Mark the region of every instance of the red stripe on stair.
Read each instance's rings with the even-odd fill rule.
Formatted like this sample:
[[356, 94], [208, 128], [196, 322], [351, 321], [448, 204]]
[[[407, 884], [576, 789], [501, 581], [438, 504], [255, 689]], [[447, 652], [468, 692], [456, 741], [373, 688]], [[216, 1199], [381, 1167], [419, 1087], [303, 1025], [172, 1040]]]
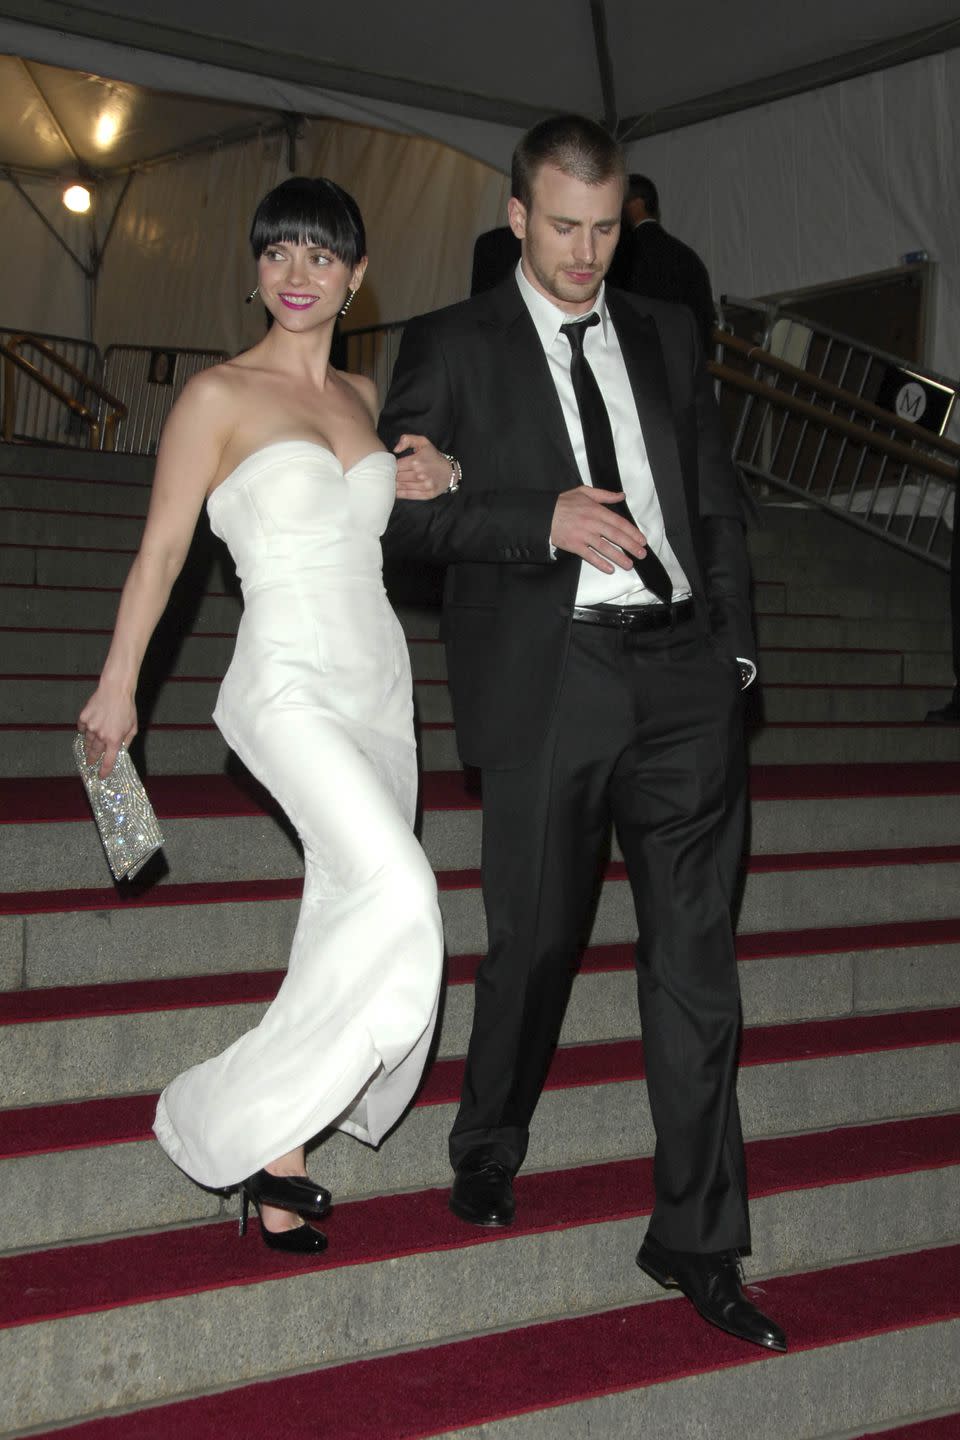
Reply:
[[[960, 1043], [960, 1007], [747, 1028], [744, 1032], [741, 1066], [792, 1063], [829, 1057]], [[31, 1106], [0, 1111], [0, 1159], [149, 1139], [157, 1095], [151, 1094]], [[545, 1088], [554, 1090], [642, 1080], [644, 1073], [642, 1044], [636, 1039], [564, 1047], [556, 1051]], [[462, 1058], [435, 1061], [415, 1102], [418, 1106], [455, 1103], [459, 1098], [463, 1072]]]
[[[68, 1440], [221, 1440], [224, 1433], [272, 1434], [281, 1415], [284, 1440], [315, 1440], [327, 1417], [336, 1417], [337, 1440], [409, 1440], [695, 1375], [760, 1363], [776, 1365], [780, 1359], [697, 1322], [686, 1304], [663, 1300], [570, 1319], [535, 1324], [455, 1342], [330, 1367], [47, 1433]], [[793, 1354], [913, 1327], [947, 1322], [960, 1315], [960, 1245], [766, 1280], [763, 1304], [785, 1326]]]
[[865, 1432], [856, 1440], [956, 1440], [960, 1435], [960, 1411], [956, 1413], [920, 1421], [893, 1429]]
[[[751, 798], [756, 802], [792, 799], [869, 798], [960, 794], [960, 761], [932, 763], [769, 765], [753, 766], [750, 773]], [[256, 816], [271, 808], [269, 798], [253, 780], [218, 774], [150, 776], [148, 782], [152, 803], [161, 818]], [[84, 792], [74, 775], [0, 778], [0, 817], [4, 823], [35, 823], [53, 821], [79, 821], [89, 819]], [[429, 809], [477, 809], [480, 803], [479, 785], [474, 771], [424, 771], [421, 783], [423, 805]], [[215, 683], [215, 677], [180, 677], [195, 682]], [[57, 679], [76, 679], [85, 677], [65, 676]]]
[[[0, 1262], [0, 1327], [9, 1327], [242, 1284], [259, 1283], [302, 1273], [304, 1261], [270, 1252], [258, 1244], [239, 1245], [233, 1221], [28, 1253]], [[653, 1205], [653, 1162], [648, 1157], [518, 1176], [516, 1183], [517, 1219], [508, 1236], [466, 1227], [448, 1212], [446, 1187], [338, 1204], [324, 1225], [332, 1244], [318, 1268], [329, 1269], [392, 1259], [399, 1256], [453, 1249], [560, 1229], [636, 1218], [649, 1213]], [[821, 1133], [754, 1141], [746, 1147], [751, 1198], [960, 1165], [960, 1115], [834, 1129]]]
[[7, 513], [22, 515], [43, 515], [64, 516], [75, 519], [116, 520], [137, 523], [142, 526], [144, 521], [144, 515], [132, 515], [124, 512], [88, 511], [76, 509], [33, 506], [0, 505], [0, 514]]
[[1, 549], [78, 553], [86, 555], [109, 554], [118, 554], [133, 555], [137, 552], [134, 548], [97, 546], [96, 547], [53, 544], [46, 542], [20, 542], [2, 541], [0, 545]]
[[[85, 484], [108, 488], [140, 488], [146, 490], [150, 488], [152, 481], [148, 479], [140, 480], [120, 478], [98, 474], [93, 478], [85, 479], [81, 476], [55, 475], [36, 472], [17, 471], [11, 472], [5, 469], [1, 473], [8, 479], [29, 479], [66, 484]], [[779, 582], [758, 582], [758, 584], [777, 583]]]
[[[27, 890], [0, 893], [0, 916], [128, 909], [298, 899], [302, 891], [302, 876], [250, 880], [154, 884], [147, 876], [132, 885], [33, 891]], [[818, 852], [751, 857], [745, 869], [753, 874], [959, 863], [960, 846], [933, 846], [883, 850]], [[443, 892], [479, 889], [480, 869], [468, 869], [436, 871], [438, 889]], [[605, 871], [605, 880], [614, 882], [627, 880], [624, 862], [610, 862]]]

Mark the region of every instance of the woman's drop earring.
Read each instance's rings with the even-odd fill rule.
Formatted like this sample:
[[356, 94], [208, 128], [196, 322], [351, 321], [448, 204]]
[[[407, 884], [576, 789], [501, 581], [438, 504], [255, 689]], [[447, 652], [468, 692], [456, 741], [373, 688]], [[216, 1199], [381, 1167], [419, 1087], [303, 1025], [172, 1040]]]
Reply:
[[347, 296], [341, 309], [339, 315], [342, 317], [346, 315], [357, 293], [357, 290], [350, 288], [348, 291]]
[[256, 298], [259, 293], [259, 284], [246, 296], [245, 303], [249, 304]]

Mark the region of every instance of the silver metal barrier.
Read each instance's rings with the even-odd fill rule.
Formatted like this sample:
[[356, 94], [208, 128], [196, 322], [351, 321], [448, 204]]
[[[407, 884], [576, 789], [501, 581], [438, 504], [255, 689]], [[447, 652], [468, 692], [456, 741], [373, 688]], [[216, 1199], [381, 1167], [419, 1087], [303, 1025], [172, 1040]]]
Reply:
[[363, 374], [374, 381], [382, 404], [386, 396], [400, 344], [405, 322], [394, 322], [383, 326], [371, 326], [344, 332], [343, 337], [346, 349], [345, 368], [350, 372]]
[[121, 452], [148, 455], [156, 453], [163, 424], [175, 401], [190, 378], [200, 371], [228, 359], [227, 352], [125, 345], [110, 345], [104, 355], [104, 385], [127, 406], [127, 417], [118, 428], [116, 450]]
[[[720, 402], [734, 436], [733, 457], [743, 473], [761, 489], [772, 486], [825, 509], [944, 569], [948, 568], [960, 448], [942, 436], [956, 396], [956, 387], [943, 377], [906, 369], [903, 361], [798, 318], [737, 302], [764, 321], [756, 344], [729, 333], [723, 334], [723, 360], [710, 368], [720, 381]], [[930, 404], [929, 429], [904, 417]]]
[[[23, 376], [18, 377], [13, 390], [13, 418], [4, 417], [4, 428], [9, 430], [12, 439], [22, 442], [41, 442], [84, 448], [88, 443], [88, 427], [59, 400], [53, 392]], [[97, 382], [102, 380], [102, 360], [98, 346], [78, 338], [31, 331], [19, 347], [20, 353], [56, 387], [65, 387], [75, 400], [97, 410], [99, 401], [90, 396], [82, 384], [74, 380], [65, 381], [63, 370], [38, 348], [31, 346], [29, 338], [34, 338], [55, 349], [68, 363]], [[27, 333], [22, 329], [0, 327], [0, 344], [5, 344]]]
[[742, 338], [749, 338], [764, 350], [853, 395], [873, 403], [937, 435], [944, 435], [957, 393], [957, 382], [925, 366], [915, 366], [910, 362], [771, 303], [767, 304], [725, 296], [720, 307], [725, 328]]

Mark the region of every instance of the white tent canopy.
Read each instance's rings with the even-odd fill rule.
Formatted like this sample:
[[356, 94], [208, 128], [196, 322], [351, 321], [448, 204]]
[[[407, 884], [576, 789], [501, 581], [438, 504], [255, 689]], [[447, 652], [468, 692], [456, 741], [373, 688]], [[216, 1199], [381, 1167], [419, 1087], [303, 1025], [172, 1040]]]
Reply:
[[[297, 0], [271, 8], [245, 0], [166, 0], [159, 23], [151, 0], [103, 0], [94, 8], [61, 0], [0, 1], [0, 50], [19, 57], [70, 113], [39, 158], [27, 159], [21, 122], [19, 164], [54, 175], [69, 172], [68, 150], [101, 176], [104, 225], [124, 171], [137, 170], [106, 252], [95, 329], [97, 339], [235, 347], [251, 340], [256, 308], [237, 305], [251, 273], [243, 239], [253, 203], [290, 170], [284, 117], [301, 117], [296, 168], [331, 175], [356, 192], [372, 231], [370, 287], [350, 316], [353, 322], [396, 319], [465, 294], [473, 235], [502, 219], [510, 152], [521, 130], [545, 113], [569, 108], [602, 117], [625, 139], [631, 167], [651, 173], [661, 186], [666, 223], [703, 253], [718, 293], [756, 294], [832, 281], [895, 265], [904, 251], [925, 249], [940, 266], [933, 364], [945, 373], [960, 374], [960, 197], [956, 183], [960, 122], [953, 101], [960, 77], [960, 27], [955, 0], [870, 0], [870, 4], [776, 0], [680, 0], [657, 8], [628, 0], [490, 0], [482, 7], [428, 0], [317, 8]], [[17, 249], [24, 207], [0, 185], [0, 275], [17, 280], [0, 304], [0, 321], [77, 334], [85, 325], [83, 285], [64, 278], [63, 255], [51, 241]], [[254, 135], [245, 143], [193, 153], [195, 143], [246, 128]], [[96, 127], [110, 107], [121, 117], [112, 144], [96, 149]], [[51, 216], [60, 202], [37, 178], [29, 197]], [[143, 162], [174, 150], [184, 156], [176, 164], [143, 169]], [[84, 244], [82, 226], [56, 221], [76, 249]], [[19, 118], [43, 119], [20, 92]], [[16, 154], [0, 142], [0, 164], [17, 165]]]
[[270, 8], [252, 0], [165, 0], [159, 20], [155, 0], [103, 0], [95, 6], [57, 0], [4, 0], [0, 5], [0, 51], [185, 94], [261, 108], [325, 115], [437, 138], [497, 167], [505, 169], [516, 134], [547, 113], [569, 109], [604, 118], [627, 141], [942, 50], [960, 43], [956, 0], [870, 0], [869, 4], [781, 0], [679, 0], [657, 7], [628, 0], [487, 0], [482, 7], [445, 0], [363, 0], [363, 4], [322, 7], [296, 0]]

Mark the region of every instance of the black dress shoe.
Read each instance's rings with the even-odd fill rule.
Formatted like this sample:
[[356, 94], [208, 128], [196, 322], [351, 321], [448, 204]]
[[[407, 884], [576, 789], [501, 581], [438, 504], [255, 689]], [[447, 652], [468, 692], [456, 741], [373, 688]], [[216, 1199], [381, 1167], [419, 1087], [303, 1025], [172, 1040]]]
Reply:
[[647, 1234], [637, 1256], [637, 1264], [664, 1288], [680, 1288], [704, 1319], [738, 1338], [778, 1351], [787, 1351], [787, 1341], [784, 1332], [746, 1297], [742, 1288], [738, 1254], [733, 1250], [704, 1254], [668, 1250]]
[[506, 1167], [483, 1151], [467, 1157], [456, 1170], [449, 1202], [450, 1210], [460, 1218], [473, 1224], [486, 1227], [508, 1226], [513, 1220], [515, 1212], [511, 1173]]

